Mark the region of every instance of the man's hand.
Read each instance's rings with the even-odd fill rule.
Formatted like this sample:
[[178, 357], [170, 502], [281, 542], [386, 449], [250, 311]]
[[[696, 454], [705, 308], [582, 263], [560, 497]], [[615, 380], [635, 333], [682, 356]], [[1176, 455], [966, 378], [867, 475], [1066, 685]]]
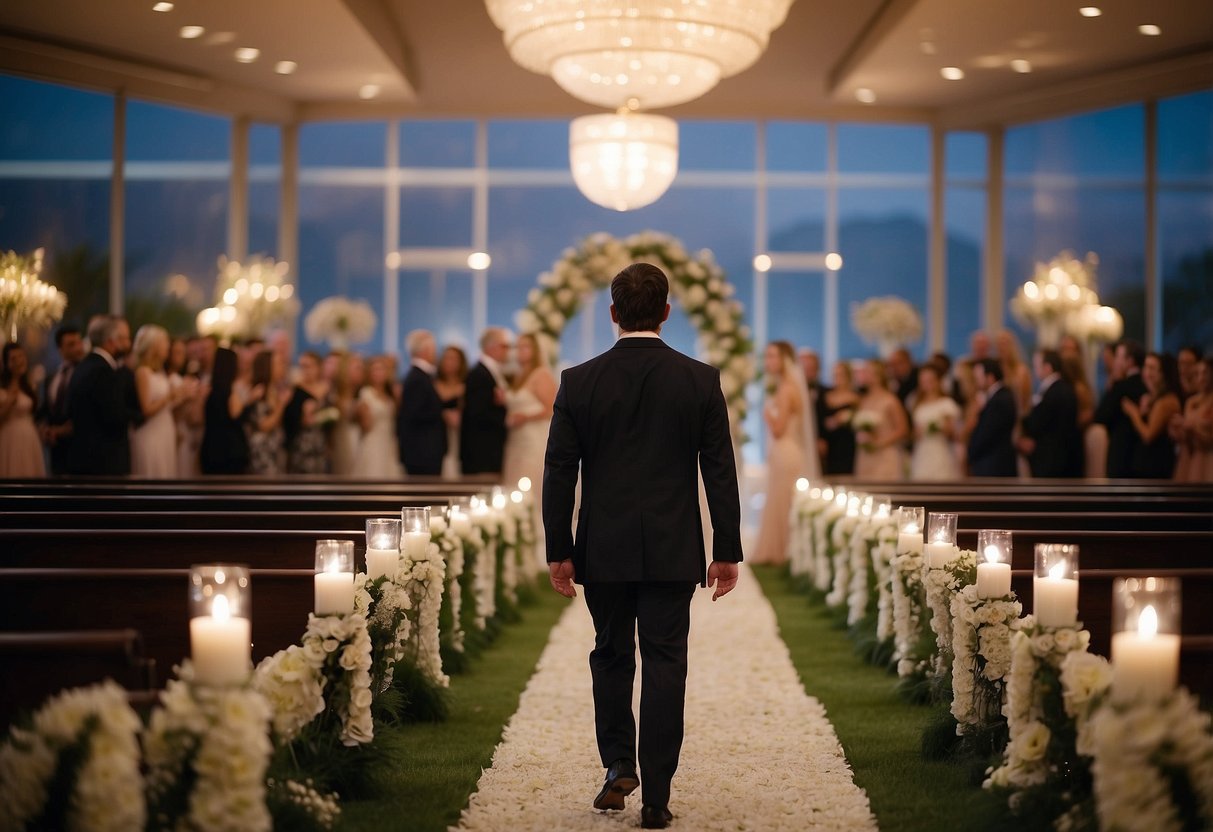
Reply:
[[573, 583], [574, 571], [571, 559], [567, 559], [562, 561], [549, 563], [549, 574], [552, 587], [560, 594], [568, 598], [574, 598], [577, 594]]
[[715, 601], [730, 592], [737, 584], [739, 571], [736, 563], [721, 561], [712, 561], [707, 571], [707, 583], [709, 587], [716, 587], [711, 600]]

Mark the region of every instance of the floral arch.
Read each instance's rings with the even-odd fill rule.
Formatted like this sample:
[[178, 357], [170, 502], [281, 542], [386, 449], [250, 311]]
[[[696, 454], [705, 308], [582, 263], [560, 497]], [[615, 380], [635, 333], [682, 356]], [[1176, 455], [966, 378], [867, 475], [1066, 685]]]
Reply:
[[680, 242], [672, 237], [647, 230], [621, 240], [604, 233], [589, 236], [575, 248], [567, 248], [549, 271], [539, 275], [539, 286], [528, 293], [527, 306], [516, 314], [516, 324], [520, 332], [538, 335], [551, 362], [558, 359], [560, 337], [569, 320], [579, 312], [586, 300], [597, 291], [608, 288], [613, 277], [630, 262], [644, 261], [661, 267], [670, 278], [672, 299], [684, 310], [699, 333], [698, 348], [701, 357], [720, 370], [722, 388], [728, 407], [733, 434], [737, 443], [745, 442], [741, 429], [747, 411], [746, 388], [755, 376], [756, 366], [750, 329], [742, 323], [743, 305], [733, 297], [734, 289], [708, 249], [690, 256]]

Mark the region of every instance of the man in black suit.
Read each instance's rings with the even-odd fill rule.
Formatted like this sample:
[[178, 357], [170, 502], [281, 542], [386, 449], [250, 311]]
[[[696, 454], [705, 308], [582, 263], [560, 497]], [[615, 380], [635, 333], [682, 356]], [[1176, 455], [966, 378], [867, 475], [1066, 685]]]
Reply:
[[974, 378], [977, 389], [985, 394], [985, 403], [980, 412], [977, 423], [968, 441], [968, 457], [969, 475], [979, 477], [1017, 477], [1017, 456], [1012, 441], [1012, 435], [1017, 419], [1016, 406], [1013, 394], [1003, 384], [1003, 375], [1000, 363], [992, 358], [974, 362]]
[[73, 375], [69, 390], [68, 411], [73, 433], [67, 462], [69, 474], [126, 475], [130, 473], [130, 455], [128, 429], [132, 420], [129, 385], [123, 380], [121, 361], [131, 349], [130, 325], [123, 318], [111, 315], [97, 315], [90, 321], [87, 333], [93, 351], [83, 359]]
[[[639, 785], [635, 761], [644, 779], [643, 828], [664, 828], [671, 822], [668, 800], [682, 742], [690, 603], [696, 584], [716, 585], [713, 601], [734, 588], [742, 555], [737, 480], [728, 416], [717, 370], [673, 351], [658, 336], [669, 313], [667, 276], [657, 267], [640, 262], [623, 269], [611, 283], [611, 316], [623, 332], [613, 349], [563, 373], [550, 429], [544, 478], [543, 514], [551, 583], [561, 595], [575, 596], [574, 582], [582, 583], [597, 635], [590, 656], [598, 747], [607, 778], [593, 805], [597, 809], [623, 809], [624, 798]], [[701, 472], [713, 529], [713, 562], [706, 568], [697, 472]], [[636, 633], [642, 661], [639, 745], [632, 710]], [[579, 470], [581, 474], [581, 498], [575, 542], [571, 526]]]
[[447, 449], [447, 434], [441, 400], [435, 388], [433, 379], [436, 372], [437, 346], [433, 334], [425, 330], [415, 330], [406, 337], [406, 346], [411, 358], [411, 365], [403, 380], [401, 405], [397, 416], [397, 429], [400, 459], [407, 473], [411, 475], [439, 476]]
[[78, 327], [65, 324], [56, 331], [55, 339], [60, 358], [60, 366], [45, 383], [45, 388], [41, 397], [37, 419], [43, 439], [49, 450], [51, 474], [62, 475], [68, 472], [68, 457], [72, 434], [72, 428], [68, 413], [70, 383], [75, 370], [86, 355], [82, 334]]
[[1083, 477], [1082, 437], [1077, 424], [1077, 400], [1073, 385], [1061, 376], [1062, 361], [1056, 350], [1039, 350], [1034, 357], [1034, 370], [1040, 384], [1033, 408], [1023, 420], [1023, 433], [1018, 442], [1018, 448], [1028, 460], [1033, 478]]
[[828, 407], [825, 399], [831, 388], [822, 383], [820, 377], [821, 366], [818, 353], [810, 348], [802, 348], [797, 354], [808, 385], [811, 404], [814, 411], [817, 442], [818, 446], [817, 451], [822, 458], [826, 456], [828, 449], [827, 443], [824, 437], [826, 432], [825, 421], [828, 415]]
[[503, 328], [491, 327], [484, 332], [480, 340], [481, 360], [470, 370], [466, 381], [465, 402], [460, 431], [460, 454], [463, 474], [501, 474], [503, 457], [507, 432], [506, 421], [505, 391], [507, 387], [503, 366], [508, 356], [510, 347], [510, 333]]
[[1122, 402], [1126, 399], [1137, 404], [1147, 391], [1139, 371], [1144, 361], [1144, 349], [1138, 342], [1127, 339], [1116, 344], [1113, 370], [1118, 379], [1104, 394], [1094, 415], [1094, 421], [1105, 426], [1108, 433], [1108, 442], [1106, 472], [1107, 478], [1122, 478], [1132, 476], [1132, 462], [1135, 449], [1140, 442], [1140, 438], [1130, 419], [1124, 412]]

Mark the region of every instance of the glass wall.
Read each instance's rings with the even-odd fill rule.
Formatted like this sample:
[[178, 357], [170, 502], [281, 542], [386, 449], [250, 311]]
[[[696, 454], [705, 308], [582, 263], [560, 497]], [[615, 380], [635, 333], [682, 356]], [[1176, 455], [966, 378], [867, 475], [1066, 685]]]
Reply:
[[984, 296], [982, 274], [982, 263], [987, 215], [987, 163], [988, 139], [983, 133], [953, 132], [946, 135], [944, 212], [946, 229], [946, 302], [947, 314], [944, 348], [953, 357], [968, 355], [970, 334], [982, 326]]

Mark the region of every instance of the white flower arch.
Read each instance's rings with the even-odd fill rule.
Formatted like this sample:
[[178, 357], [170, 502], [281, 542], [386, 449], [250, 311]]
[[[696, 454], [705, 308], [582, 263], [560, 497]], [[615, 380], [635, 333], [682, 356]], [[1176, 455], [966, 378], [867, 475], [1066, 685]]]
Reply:
[[589, 236], [576, 248], [567, 248], [549, 271], [539, 275], [539, 286], [529, 292], [527, 306], [516, 314], [515, 322], [520, 332], [536, 334], [551, 361], [557, 362], [560, 338], [566, 325], [594, 292], [608, 287], [613, 277], [628, 264], [639, 261], [648, 262], [663, 269], [670, 279], [671, 293], [699, 331], [699, 355], [720, 370], [722, 388], [729, 410], [733, 433], [739, 442], [745, 441], [740, 429], [747, 411], [746, 388], [755, 376], [756, 368], [750, 329], [742, 323], [743, 306], [733, 298], [734, 289], [708, 249], [691, 256], [676, 238], [648, 230], [620, 240], [604, 233]]

